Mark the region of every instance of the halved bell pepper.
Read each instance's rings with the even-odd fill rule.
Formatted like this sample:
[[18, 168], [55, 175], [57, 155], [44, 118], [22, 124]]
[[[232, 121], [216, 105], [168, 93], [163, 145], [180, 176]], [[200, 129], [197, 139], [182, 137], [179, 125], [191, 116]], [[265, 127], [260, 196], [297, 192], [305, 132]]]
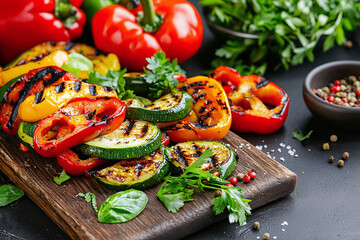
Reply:
[[67, 174], [74, 176], [77, 176], [85, 174], [85, 172], [89, 171], [105, 163], [107, 161], [106, 160], [98, 158], [98, 157], [91, 156], [86, 159], [80, 159], [78, 155], [74, 151], [70, 150], [68, 150], [56, 156], [58, 164], [65, 170]]
[[84, 142], [89, 141], [97, 137], [111, 132], [118, 128], [122, 123], [125, 117], [125, 104], [117, 98], [103, 97], [97, 98], [87, 98], [73, 99], [70, 103], [53, 114], [39, 121], [34, 132], [33, 138], [34, 148], [36, 152], [45, 157], [54, 157], [69, 149], [74, 146]]
[[199, 76], [191, 78], [181, 82], [176, 86], [180, 91], [185, 91], [191, 95], [193, 99], [193, 107], [192, 111], [185, 119], [172, 123], [164, 128], [169, 136], [171, 141], [176, 142], [182, 142], [192, 140], [220, 140], [226, 136], [231, 126], [231, 112], [228, 100], [225, 92], [219, 83], [214, 79], [203, 76]]
[[3, 128], [8, 134], [15, 135], [21, 119], [18, 114], [18, 110], [21, 103], [25, 100], [27, 96], [36, 94], [41, 91], [45, 88], [53, 84], [59, 83], [65, 81], [74, 80], [78, 80], [75, 76], [57, 67], [53, 66], [51, 67], [46, 67], [35, 69], [30, 71], [18, 80], [13, 83], [6, 91], [1, 102], [0, 109], [0, 122]]
[[231, 129], [240, 132], [252, 132], [262, 134], [269, 134], [274, 132], [281, 128], [287, 118], [289, 103], [289, 98], [285, 91], [275, 84], [262, 77], [256, 75], [240, 76], [238, 72], [230, 67], [220, 66], [212, 72], [209, 76], [217, 80], [222, 83], [223, 87], [226, 91], [230, 103], [232, 116], [233, 119]]
[[35, 122], [40, 120], [52, 114], [67, 104], [71, 100], [75, 98], [86, 97], [92, 98], [99, 97], [117, 97], [116, 92], [110, 88], [92, 84], [88, 84], [84, 82], [79, 81], [71, 81], [63, 82], [57, 85], [50, 86], [39, 92], [35, 95], [28, 96], [21, 104], [18, 111], [20, 117], [23, 121], [30, 122]]
[[43, 67], [51, 66], [55, 66], [60, 67], [66, 62], [69, 61], [68, 54], [64, 51], [63, 51], [58, 50], [51, 53], [45, 54], [38, 57], [31, 61], [15, 66], [10, 67], [5, 70], [0, 72], [0, 87], [4, 85], [11, 80], [19, 76], [27, 73], [31, 70]]

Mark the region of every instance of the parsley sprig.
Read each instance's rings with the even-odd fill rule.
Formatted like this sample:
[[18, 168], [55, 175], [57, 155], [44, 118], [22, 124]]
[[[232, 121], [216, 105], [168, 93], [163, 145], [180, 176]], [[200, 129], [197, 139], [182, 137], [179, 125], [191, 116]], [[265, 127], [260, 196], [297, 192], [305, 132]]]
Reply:
[[301, 142], [305, 140], [306, 139], [310, 138], [310, 137], [313, 132], [313, 130], [310, 130], [305, 136], [302, 131], [296, 128], [295, 129], [292, 133], [293, 137], [299, 141]]
[[291, 66], [302, 64], [305, 59], [314, 61], [314, 48], [320, 44], [325, 52], [334, 46], [336, 42], [340, 46], [346, 39], [345, 31], [354, 31], [356, 26], [360, 24], [360, 2], [353, 0], [319, 0], [315, 1], [303, 0], [275, 0], [271, 1], [265, 0], [201, 0], [200, 4], [208, 10], [208, 18], [213, 22], [236, 31], [260, 35], [258, 39], [244, 39], [228, 40], [215, 52], [216, 58], [212, 63], [213, 67], [224, 65], [236, 68], [242, 74], [256, 73], [263, 75], [268, 63], [274, 63], [276, 57], [278, 61], [275, 68], [283, 66], [286, 70]]
[[166, 58], [165, 53], [163, 52], [157, 52], [154, 56], [150, 58], [146, 58], [147, 62], [149, 63], [144, 70], [146, 75], [145, 78], [146, 82], [151, 85], [149, 97], [156, 99], [160, 97], [165, 93], [171, 92], [175, 91], [174, 87], [179, 83], [174, 77], [176, 73], [185, 75], [185, 71], [179, 66], [176, 59], [171, 62], [170, 59]]
[[244, 199], [241, 193], [242, 189], [240, 188], [223, 186], [223, 184], [228, 183], [228, 181], [215, 177], [210, 173], [201, 169], [200, 166], [206, 162], [213, 154], [209, 148], [200, 156], [196, 162], [185, 169], [184, 173], [179, 176], [170, 176], [165, 177], [164, 182], [159, 190], [157, 196], [167, 209], [170, 212], [176, 213], [179, 209], [183, 207], [185, 202], [191, 201], [195, 200], [192, 197], [195, 188], [201, 192], [205, 189], [217, 190], [221, 190], [222, 192], [221, 196], [214, 198], [212, 205], [216, 215], [221, 214], [226, 208], [229, 212], [229, 222], [232, 223], [238, 222], [242, 226], [246, 221], [246, 215], [251, 215], [251, 207], [247, 204], [252, 200]]

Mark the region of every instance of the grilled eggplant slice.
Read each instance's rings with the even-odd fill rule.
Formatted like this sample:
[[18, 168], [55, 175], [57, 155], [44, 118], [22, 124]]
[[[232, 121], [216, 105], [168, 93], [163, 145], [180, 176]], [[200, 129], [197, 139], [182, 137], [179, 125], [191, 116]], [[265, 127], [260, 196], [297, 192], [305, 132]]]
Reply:
[[157, 184], [168, 174], [169, 168], [164, 151], [164, 147], [163, 146], [155, 151], [145, 156], [139, 158], [133, 159], [122, 160], [114, 165], [95, 172], [92, 174], [97, 180], [111, 188], [119, 190], [123, 190], [131, 188], [138, 189], [146, 189], [152, 187]]
[[125, 120], [119, 128], [108, 134], [99, 137], [78, 146], [79, 150], [85, 155], [94, 156], [105, 159], [114, 160], [126, 159], [140, 157], [150, 153], [157, 149], [161, 143], [161, 131], [157, 125], [145, 121], [135, 120]]
[[220, 142], [216, 141], [186, 141], [188, 142], [179, 143], [171, 147], [170, 150], [171, 154], [170, 161], [172, 164], [174, 171], [178, 173], [184, 173], [185, 168], [193, 164], [202, 154], [205, 150], [210, 149], [212, 150], [213, 154], [209, 161], [206, 162], [199, 167], [203, 170], [212, 172], [216, 171], [219, 172], [221, 177], [225, 178], [230, 176], [236, 165], [236, 156], [234, 152], [228, 147], [224, 144]]
[[179, 120], [185, 118], [190, 112], [192, 108], [192, 97], [188, 93], [184, 92], [173, 92], [175, 93], [170, 93], [158, 99], [151, 104], [143, 108], [131, 105], [127, 106], [127, 110], [126, 117], [130, 119], [137, 119], [154, 122], [169, 122]]

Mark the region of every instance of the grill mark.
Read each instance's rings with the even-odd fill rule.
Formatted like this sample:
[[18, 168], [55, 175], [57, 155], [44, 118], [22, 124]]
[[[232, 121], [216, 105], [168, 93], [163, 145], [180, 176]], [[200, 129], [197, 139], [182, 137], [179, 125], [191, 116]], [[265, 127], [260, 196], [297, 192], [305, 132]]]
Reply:
[[3, 102], [7, 102], [8, 100], [8, 95], [15, 87], [21, 83], [21, 81], [17, 80], [19, 81], [14, 82], [14, 84], [13, 84], [9, 87], [8, 88], [5, 93], [3, 98]]
[[41, 101], [44, 91], [43, 89], [42, 91], [41, 91], [37, 93], [36, 92], [34, 104], [39, 104]]
[[104, 86], [103, 88], [105, 92], [109, 92], [113, 90], [111, 87]]
[[202, 106], [198, 112], [199, 113], [201, 114], [202, 113], [207, 109], [203, 106]]
[[177, 158], [177, 162], [178, 162], [186, 167], [190, 166], [189, 165], [185, 157], [184, 156], [184, 155], [179, 146], [175, 146], [174, 148], [174, 152]]
[[74, 86], [74, 90], [75, 92], [79, 92], [81, 89], [81, 85], [82, 87], [81, 82], [82, 81], [75, 81]]
[[65, 87], [65, 82], [63, 82], [61, 83], [55, 87], [55, 90], [57, 94], [62, 93], [64, 91]]
[[217, 160], [215, 155], [214, 155], [210, 157], [210, 161], [207, 161], [210, 163], [211, 167], [211, 168], [215, 168], [217, 165]]
[[200, 82], [196, 82], [188, 84], [191, 86], [189, 87], [197, 87], [202, 86], [206, 86], [206, 83]]
[[94, 85], [90, 85], [89, 87], [90, 93], [92, 96], [96, 96], [97, 94], [96, 86]]
[[51, 78], [45, 81], [44, 79], [43, 84], [43, 86], [46, 87], [50, 85], [55, 82], [66, 74], [66, 71], [62, 71], [60, 72], [56, 70], [51, 67], [47, 67], [47, 68], [41, 70], [36, 73], [32, 78], [27, 81], [25, 81], [25, 85], [23, 89], [20, 92], [19, 97], [10, 116], [7, 126], [11, 130], [18, 114], [18, 110], [20, 105], [25, 99], [28, 95], [29, 92], [36, 83], [41, 80], [49, 73], [51, 74]]
[[268, 80], [264, 78], [260, 78], [260, 82], [259, 82], [255, 85], [257, 89], [265, 86], [269, 83], [269, 80]]
[[196, 102], [201, 99], [203, 99], [207, 96], [206, 95], [205, 93], [201, 93], [199, 94], [198, 94], [194, 100]]
[[88, 120], [92, 120], [94, 117], [97, 111], [96, 108], [94, 111], [89, 113], [90, 112], [87, 112], [84, 114], [86, 119]]
[[65, 49], [63, 50], [68, 51], [72, 49], [72, 48], [75, 44], [72, 42], [68, 41], [66, 44]]
[[130, 120], [128, 125], [127, 125], [126, 129], [124, 133], [125, 136], [128, 136], [132, 130], [135, 124], [135, 121], [131, 120]]
[[140, 162], [137, 162], [135, 169], [135, 174], [137, 178], [139, 178], [143, 169], [145, 168], [146, 164], [143, 164], [145, 163], [138, 161]]
[[148, 125], [144, 125], [141, 130], [141, 135], [138, 137], [143, 138], [145, 136], [148, 131], [148, 127], [149, 129]]
[[48, 45], [49, 44], [53, 46], [56, 46], [56, 42], [54, 41], [48, 41]]

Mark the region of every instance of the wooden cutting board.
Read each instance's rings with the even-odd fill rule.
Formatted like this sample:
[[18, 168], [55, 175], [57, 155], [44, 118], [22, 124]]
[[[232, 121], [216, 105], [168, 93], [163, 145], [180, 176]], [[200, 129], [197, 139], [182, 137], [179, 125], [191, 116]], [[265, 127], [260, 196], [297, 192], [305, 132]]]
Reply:
[[[162, 239], [179, 239], [227, 217], [227, 213], [215, 216], [211, 208], [211, 203], [215, 192], [209, 191], [194, 194], [195, 201], [186, 203], [184, 207], [176, 214], [168, 212], [156, 196], [159, 186], [145, 191], [149, 200], [145, 210], [136, 218], [126, 223], [118, 224], [107, 224], [99, 223], [90, 204], [85, 202], [83, 198], [75, 196], [80, 192], [92, 192], [97, 196], [98, 206], [109, 196], [115, 192], [104, 187], [95, 180], [85, 177], [74, 177], [58, 187], [52, 180], [61, 170], [54, 159], [46, 159], [31, 151], [24, 153], [19, 150], [19, 143], [15, 137], [6, 135], [3, 131], [0, 135], [0, 169], [38, 205], [51, 218], [73, 239]], [[243, 195], [252, 200], [250, 204], [253, 209], [290, 194], [295, 190], [296, 182], [296, 175], [292, 172], [232, 132], [230, 132], [223, 141], [239, 153], [239, 160], [233, 175], [240, 172], [245, 173], [252, 169], [256, 170], [258, 176], [248, 184], [238, 183], [237, 186], [243, 188]]]

